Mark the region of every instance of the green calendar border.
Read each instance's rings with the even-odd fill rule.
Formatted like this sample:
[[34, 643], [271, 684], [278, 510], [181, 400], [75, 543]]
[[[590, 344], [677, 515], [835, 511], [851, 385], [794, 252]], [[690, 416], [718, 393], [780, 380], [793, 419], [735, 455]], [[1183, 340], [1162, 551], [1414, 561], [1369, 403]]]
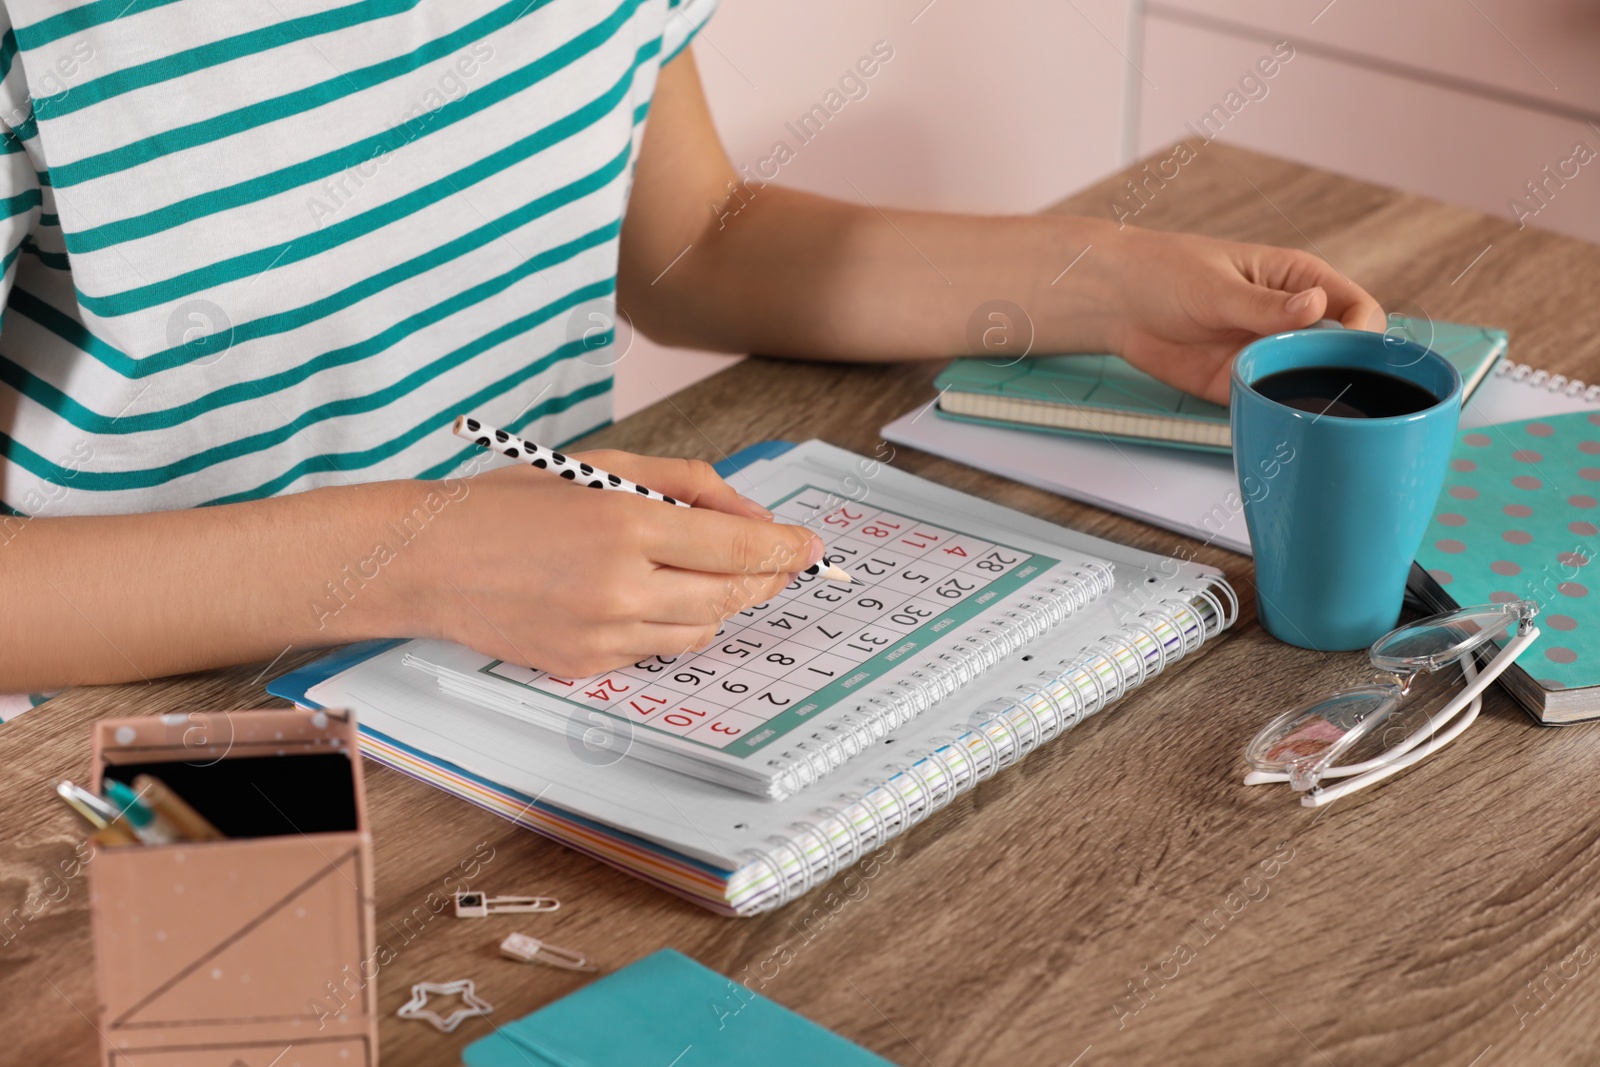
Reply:
[[[933, 646], [944, 632], [968, 622], [995, 601], [1018, 591], [1039, 575], [1062, 561], [938, 523], [930, 523], [964, 536], [1016, 552], [1028, 559], [989, 585], [983, 591], [956, 604], [942, 614], [903, 636], [898, 643], [863, 662], [848, 677], [834, 680], [813, 693], [803, 704], [787, 709], [765, 722], [761, 729], [724, 747], [665, 731], [654, 731], [676, 737], [713, 751], [731, 754], [743, 760], [784, 737], [819, 712], [829, 709], [870, 682], [886, 674], [907, 657]], [[478, 670], [504, 682], [519, 685], [581, 709], [595, 711], [633, 726], [645, 726], [604, 708], [575, 701], [491, 673], [503, 660], [494, 660]], [[829, 492], [808, 483], [770, 505], [773, 510], [807, 491]]]

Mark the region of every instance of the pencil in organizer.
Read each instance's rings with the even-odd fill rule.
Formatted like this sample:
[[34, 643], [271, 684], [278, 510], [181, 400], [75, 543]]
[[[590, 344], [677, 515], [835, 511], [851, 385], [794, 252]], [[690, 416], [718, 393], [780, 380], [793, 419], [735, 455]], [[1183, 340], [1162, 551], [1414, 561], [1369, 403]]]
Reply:
[[[531, 442], [467, 416], [458, 416], [452, 429], [455, 435], [514, 459], [519, 459], [540, 469], [547, 469], [570, 481], [593, 488], [633, 493], [654, 500], [686, 508], [692, 505], [573, 459], [559, 452]], [[849, 584], [856, 584], [853, 578], [838, 566], [822, 561], [800, 572], [807, 575], [819, 575], [829, 580]]]

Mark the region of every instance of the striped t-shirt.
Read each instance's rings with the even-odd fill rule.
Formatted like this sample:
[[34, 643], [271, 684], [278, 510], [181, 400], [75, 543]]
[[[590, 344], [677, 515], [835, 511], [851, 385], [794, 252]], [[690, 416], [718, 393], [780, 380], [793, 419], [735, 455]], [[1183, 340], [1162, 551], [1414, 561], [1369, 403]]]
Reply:
[[619, 229], [657, 72], [709, 17], [716, 0], [276, 0], [249, 4], [170, 0], [94, 0], [64, 9], [59, 0], [4, 0], [0, 66], [0, 240], [6, 295], [0, 330], [0, 499], [11, 513], [39, 516], [132, 512], [240, 500], [359, 480], [442, 476], [471, 449], [449, 435], [450, 419], [467, 411], [546, 442], [562, 442], [609, 421], [611, 353], [594, 345], [615, 292]]

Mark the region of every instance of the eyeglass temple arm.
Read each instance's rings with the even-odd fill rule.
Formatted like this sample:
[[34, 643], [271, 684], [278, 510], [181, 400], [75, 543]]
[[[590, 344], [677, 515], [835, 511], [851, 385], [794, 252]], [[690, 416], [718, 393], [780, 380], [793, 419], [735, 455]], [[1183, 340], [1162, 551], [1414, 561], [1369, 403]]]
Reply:
[[[1476, 718], [1481, 708], [1481, 693], [1540, 635], [1536, 627], [1527, 626], [1524, 631], [1511, 641], [1480, 674], [1468, 661], [1463, 661], [1464, 672], [1469, 674], [1468, 685], [1422, 728], [1393, 749], [1367, 762], [1326, 771], [1323, 778], [1346, 778], [1334, 786], [1317, 786], [1302, 796], [1301, 804], [1308, 807], [1320, 807], [1389, 777], [1439, 751], [1466, 730]], [[1439, 729], [1459, 714], [1459, 719], [1444, 729]]]
[[[1312, 789], [1301, 800], [1307, 806], [1320, 806], [1401, 770], [1443, 747], [1466, 727], [1464, 722], [1446, 736], [1438, 733], [1441, 727], [1475, 699], [1519, 657], [1523, 650], [1539, 636], [1540, 631], [1528, 621], [1522, 621], [1523, 631], [1511, 640], [1480, 673], [1471, 667], [1471, 658], [1462, 660], [1464, 673], [1471, 671], [1467, 686], [1424, 726], [1398, 745], [1375, 758], [1361, 763], [1326, 769], [1321, 778], [1355, 778], [1374, 772], [1373, 777], [1342, 783], [1338, 786]], [[1243, 778], [1246, 785], [1286, 782], [1290, 780], [1286, 772], [1251, 771]], [[1435, 739], [1421, 754], [1409, 759], [1399, 760], [1426, 739]]]

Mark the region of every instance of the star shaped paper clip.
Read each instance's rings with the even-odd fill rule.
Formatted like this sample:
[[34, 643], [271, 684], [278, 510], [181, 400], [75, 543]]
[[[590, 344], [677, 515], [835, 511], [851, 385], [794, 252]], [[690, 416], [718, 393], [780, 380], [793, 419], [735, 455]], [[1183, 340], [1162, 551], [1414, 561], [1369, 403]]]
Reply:
[[[476, 995], [473, 981], [469, 979], [440, 983], [423, 982], [413, 986], [411, 999], [397, 1011], [399, 1018], [426, 1020], [442, 1033], [452, 1033], [465, 1019], [490, 1014], [493, 1006]], [[442, 1018], [438, 1014], [427, 1007], [428, 994], [450, 995], [459, 994], [465, 1006]]]

